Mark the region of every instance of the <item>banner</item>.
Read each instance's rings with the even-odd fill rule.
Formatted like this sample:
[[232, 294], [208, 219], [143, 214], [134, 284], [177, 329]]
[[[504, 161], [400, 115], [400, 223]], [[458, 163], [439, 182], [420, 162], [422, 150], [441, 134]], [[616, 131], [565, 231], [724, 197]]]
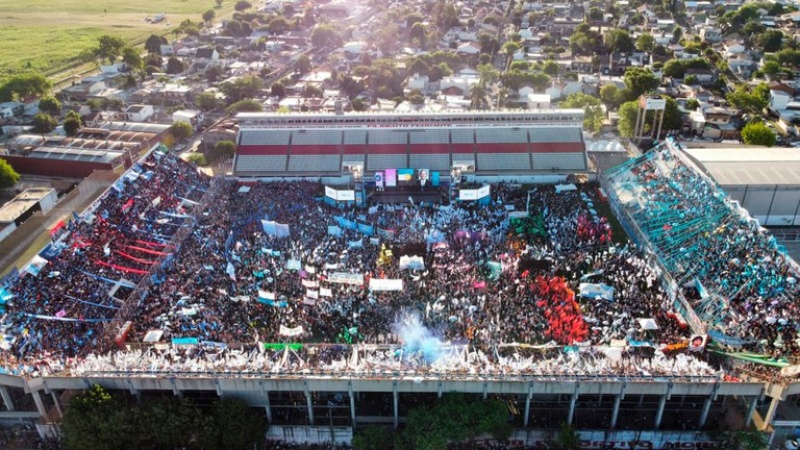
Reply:
[[490, 195], [490, 187], [491, 186], [487, 185], [482, 187], [477, 190], [477, 198], [480, 199], [486, 197]]
[[290, 236], [290, 230], [288, 224], [282, 224], [272, 221], [266, 220], [262, 220], [262, 226], [264, 233], [270, 235], [282, 238]]
[[328, 186], [325, 186], [325, 196], [334, 200], [338, 199], [337, 198], [337, 193], [336, 189], [333, 188]]
[[327, 281], [331, 283], [345, 284], [356, 285], [363, 285], [364, 283], [363, 275], [361, 274], [350, 273], [340, 272], [333, 272], [328, 276]]
[[401, 256], [399, 263], [399, 269], [402, 270], [408, 269], [411, 270], [425, 270], [424, 259], [420, 256]]
[[383, 239], [388, 240], [390, 241], [394, 239], [395, 235], [395, 230], [391, 229], [382, 229], [378, 228], [377, 231], [378, 236]]
[[302, 326], [299, 326], [292, 328], [285, 327], [284, 325], [280, 325], [278, 334], [281, 336], [294, 337], [302, 335], [304, 330]]
[[371, 278], [369, 288], [373, 291], [403, 291], [403, 281], [400, 279], [383, 279]]
[[323, 297], [331, 297], [333, 296], [332, 291], [331, 289], [325, 288], [320, 288], [319, 293], [320, 296]]
[[329, 225], [328, 228], [328, 235], [339, 237], [342, 235], [342, 230], [340, 227], [333, 225]]
[[355, 230], [357, 229], [357, 223], [353, 221], [348, 220], [341, 216], [336, 216], [334, 218], [339, 226], [340, 227], [344, 229]]
[[297, 271], [301, 270], [301, 264], [300, 260], [294, 259], [288, 259], [285, 268], [288, 270], [292, 270]]
[[317, 290], [313, 290], [307, 289], [306, 292], [306, 297], [308, 298], [315, 299], [315, 300], [319, 298], [319, 293]]
[[360, 223], [356, 225], [359, 232], [368, 236], [373, 236], [374, 234], [374, 227], [366, 224], [362, 224]]
[[597, 299], [599, 298], [610, 301], [614, 301], [614, 288], [610, 286], [600, 283], [601, 284], [587, 283], [580, 283], [579, 288], [580, 290], [579, 295], [582, 297]]
[[41, 270], [48, 264], [48, 260], [45, 259], [37, 255], [35, 255], [32, 259], [30, 263], [23, 268], [23, 271], [28, 273], [34, 276], [38, 275]]
[[382, 189], [384, 185], [384, 176], [382, 171], [377, 171], [374, 176], [375, 184], [377, 189]]
[[302, 285], [307, 288], [317, 288], [319, 285], [318, 281], [302, 279], [304, 280], [301, 280]]
[[226, 272], [233, 281], [236, 281], [235, 268], [232, 263], [229, 260], [226, 267]]
[[386, 169], [385, 172], [385, 186], [388, 187], [396, 187], [397, 183], [397, 170], [395, 169]]
[[264, 300], [273, 300], [273, 302], [276, 298], [276, 294], [274, 292], [270, 292], [262, 290], [258, 290], [258, 295], [259, 301]]

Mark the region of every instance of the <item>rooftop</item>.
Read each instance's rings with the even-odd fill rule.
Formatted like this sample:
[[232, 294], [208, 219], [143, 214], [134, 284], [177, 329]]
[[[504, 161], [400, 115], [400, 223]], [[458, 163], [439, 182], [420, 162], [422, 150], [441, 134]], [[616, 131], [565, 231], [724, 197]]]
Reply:
[[701, 165], [721, 186], [743, 185], [784, 186], [800, 186], [800, 149], [790, 148], [743, 147], [735, 148], [703, 148], [685, 149], [685, 152]]

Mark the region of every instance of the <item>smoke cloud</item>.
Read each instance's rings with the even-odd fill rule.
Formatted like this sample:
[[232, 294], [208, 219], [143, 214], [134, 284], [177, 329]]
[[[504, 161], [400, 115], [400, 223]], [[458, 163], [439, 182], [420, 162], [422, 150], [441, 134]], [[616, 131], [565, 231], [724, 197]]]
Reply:
[[435, 362], [442, 354], [442, 348], [443, 342], [430, 330], [423, 325], [417, 314], [410, 314], [405, 316], [397, 323], [394, 326], [395, 333], [399, 335], [403, 343], [403, 348], [406, 354], [418, 354], [429, 364]]

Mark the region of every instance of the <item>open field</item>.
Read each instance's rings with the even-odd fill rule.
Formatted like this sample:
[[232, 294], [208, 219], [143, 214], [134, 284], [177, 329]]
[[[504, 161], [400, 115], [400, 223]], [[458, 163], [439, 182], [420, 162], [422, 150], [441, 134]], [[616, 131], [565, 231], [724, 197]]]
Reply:
[[[119, 36], [135, 44], [142, 44], [151, 33], [167, 35], [183, 20], [188, 18], [199, 23], [203, 12], [215, 6], [214, 0], [163, 0], [155, 4], [148, 2], [131, 2], [119, 0], [98, 0], [91, 2], [74, 2], [70, 0], [33, 0], [22, 2], [11, 0], [0, 0], [0, 79], [16, 72], [33, 69], [50, 76], [71, 66], [80, 52], [95, 45], [98, 37], [103, 34]], [[225, 0], [221, 9], [215, 9], [218, 18], [230, 14], [235, 1]], [[163, 22], [154, 24], [146, 21], [147, 17], [162, 13], [167, 16]]]

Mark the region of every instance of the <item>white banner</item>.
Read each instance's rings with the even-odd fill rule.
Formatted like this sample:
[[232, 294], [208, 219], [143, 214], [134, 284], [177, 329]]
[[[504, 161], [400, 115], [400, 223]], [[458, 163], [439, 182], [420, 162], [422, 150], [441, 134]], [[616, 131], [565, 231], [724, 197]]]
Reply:
[[302, 280], [301, 281], [302, 285], [307, 288], [317, 288], [319, 284], [317, 281], [313, 280], [308, 280], [304, 279]]
[[376, 186], [377, 189], [383, 188], [384, 184], [384, 176], [382, 171], [379, 171], [375, 173], [374, 178]]
[[345, 284], [358, 285], [363, 285], [364, 283], [363, 275], [359, 274], [340, 272], [333, 272], [328, 276], [327, 281], [333, 283]]
[[491, 186], [487, 185], [482, 187], [477, 190], [477, 198], [480, 199], [490, 195], [490, 187]]
[[307, 289], [306, 294], [307, 297], [313, 299], [318, 299], [319, 297], [319, 292], [316, 290], [311, 290]]
[[294, 337], [302, 335], [304, 330], [302, 326], [298, 326], [293, 328], [289, 328], [282, 325], [280, 325], [279, 330], [279, 336]]
[[400, 279], [383, 279], [371, 278], [369, 287], [371, 291], [403, 291], [403, 281]]
[[316, 268], [312, 266], [308, 265], [305, 265], [305, 271], [310, 274], [316, 274]]
[[402, 270], [406, 269], [417, 270], [425, 270], [424, 259], [420, 256], [406, 256], [401, 256], [399, 263], [399, 269]]
[[319, 293], [320, 296], [323, 297], [332, 297], [332, 290], [327, 288], [320, 288]]
[[354, 201], [355, 199], [355, 191], [353, 190], [340, 190], [339, 192], [338, 190], [338, 195], [337, 200], [340, 201]]
[[477, 196], [478, 192], [477, 190], [469, 189], [460, 189], [459, 192], [459, 200], [475, 200], [479, 197]]
[[334, 200], [338, 199], [337, 198], [337, 193], [336, 189], [333, 188], [328, 186], [325, 186], [325, 193], [326, 197], [328, 197]]

